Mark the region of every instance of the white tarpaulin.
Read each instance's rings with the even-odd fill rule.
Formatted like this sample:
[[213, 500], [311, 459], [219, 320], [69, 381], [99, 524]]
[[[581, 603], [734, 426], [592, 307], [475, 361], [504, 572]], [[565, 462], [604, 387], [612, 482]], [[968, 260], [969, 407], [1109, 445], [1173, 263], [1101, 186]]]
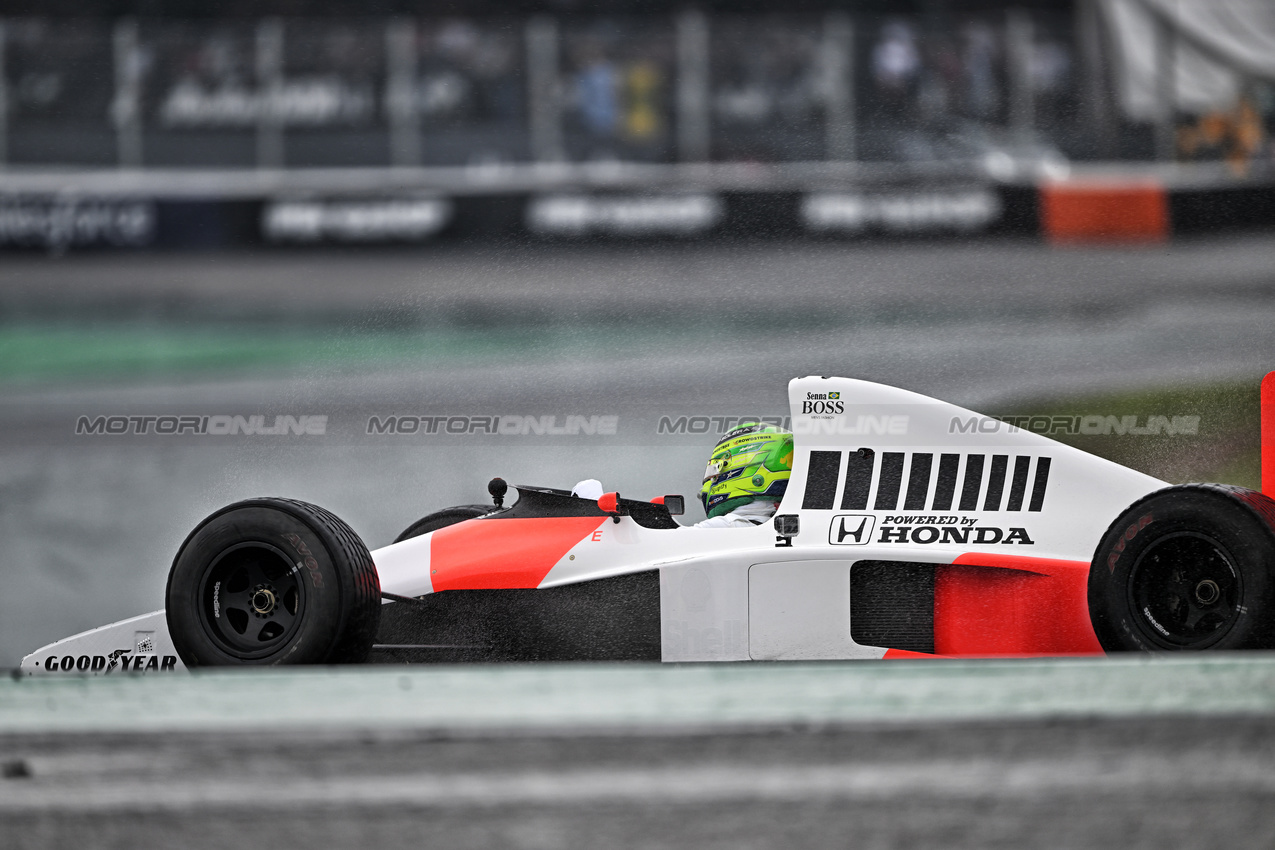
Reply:
[[1177, 110], [1198, 114], [1235, 106], [1245, 79], [1275, 81], [1275, 0], [1106, 0], [1100, 5], [1105, 12], [1116, 52], [1114, 67], [1119, 98], [1126, 115], [1133, 120], [1153, 120], [1160, 115], [1160, 62], [1158, 26], [1169, 27], [1170, 58], [1174, 69], [1174, 99]]

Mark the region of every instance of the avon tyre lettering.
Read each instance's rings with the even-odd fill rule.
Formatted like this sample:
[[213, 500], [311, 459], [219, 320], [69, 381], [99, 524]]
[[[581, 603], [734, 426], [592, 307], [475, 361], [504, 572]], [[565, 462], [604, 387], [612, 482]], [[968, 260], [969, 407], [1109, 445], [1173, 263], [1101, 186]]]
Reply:
[[319, 565], [306, 545], [295, 533], [288, 533], [283, 536], [303, 558], [302, 563], [309, 572], [314, 587], [323, 588], [323, 579], [319, 569]]
[[1154, 517], [1152, 513], [1147, 513], [1136, 522], [1128, 526], [1115, 544], [1111, 553], [1108, 558], [1107, 563], [1109, 571], [1114, 573], [1117, 562], [1129, 543], [1137, 536], [1138, 532], [1154, 522]]

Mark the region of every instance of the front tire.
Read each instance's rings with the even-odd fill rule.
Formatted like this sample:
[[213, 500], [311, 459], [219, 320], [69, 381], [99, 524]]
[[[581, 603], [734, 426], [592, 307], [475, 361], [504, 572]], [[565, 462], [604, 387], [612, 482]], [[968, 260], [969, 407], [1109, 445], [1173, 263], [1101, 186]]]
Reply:
[[1089, 612], [1095, 633], [1106, 652], [1137, 651], [1159, 652], [1271, 648], [1275, 641], [1275, 501], [1255, 491], [1230, 486], [1197, 484], [1172, 487], [1148, 495], [1127, 509], [1104, 534], [1091, 564], [1088, 583]]
[[379, 579], [367, 548], [347, 524], [322, 508], [303, 502], [274, 498], [259, 498], [232, 504], [204, 519], [186, 539], [173, 562], [166, 591], [167, 622], [176, 647], [186, 666], [327, 664], [356, 663], [365, 660], [379, 627], [381, 600]]

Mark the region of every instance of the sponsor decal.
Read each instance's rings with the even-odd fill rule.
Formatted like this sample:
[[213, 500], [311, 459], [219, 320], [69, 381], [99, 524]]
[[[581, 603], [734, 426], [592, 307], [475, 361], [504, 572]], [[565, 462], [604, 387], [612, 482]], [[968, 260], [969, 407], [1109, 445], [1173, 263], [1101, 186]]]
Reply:
[[1123, 532], [1120, 538], [1114, 546], [1112, 552], [1108, 557], [1109, 572], [1113, 573], [1117, 562], [1130, 541], [1134, 539], [1140, 531], [1153, 521], [1153, 514], [1148, 514], [1143, 516], [1136, 522], [1129, 525]]
[[1135, 415], [1122, 416], [1090, 414], [1086, 415], [1012, 415], [999, 417], [973, 416], [965, 417], [953, 416], [949, 424], [948, 434], [969, 434], [1016, 433], [1021, 430], [1043, 435], [1132, 436], [1198, 436], [1200, 415], [1177, 416], [1149, 415], [1141, 418]]
[[896, 543], [926, 545], [934, 544], [947, 545], [1034, 545], [1034, 541], [1024, 527], [1003, 527], [978, 524], [977, 519], [954, 516], [930, 516], [888, 515], [883, 518], [879, 536], [875, 542], [881, 544], [892, 544]]
[[871, 542], [872, 534], [875, 524], [875, 517], [867, 514], [841, 514], [833, 517], [829, 531], [829, 543], [836, 545], [865, 545]]
[[748, 648], [747, 632], [742, 620], [726, 620], [718, 627], [695, 628], [685, 621], [672, 620], [665, 623], [662, 630], [663, 645], [670, 654], [679, 657], [713, 658], [724, 657], [737, 657], [746, 655]]
[[155, 208], [153, 202], [118, 199], [17, 197], [7, 196], [0, 198], [0, 245], [35, 247], [62, 250], [73, 247], [98, 246], [142, 247], [152, 243], [155, 235]]
[[335, 201], [275, 201], [266, 206], [262, 215], [262, 231], [267, 240], [275, 242], [315, 243], [326, 241], [350, 243], [365, 242], [413, 242], [426, 240], [438, 233], [452, 220], [453, 205], [449, 200], [434, 198]]
[[295, 565], [299, 571], [303, 566], [309, 573], [314, 587], [323, 588], [323, 578], [319, 570], [319, 566], [305, 542], [301, 540], [299, 536], [293, 533], [288, 533], [282, 536], [297, 552], [304, 559]]
[[618, 429], [618, 415], [526, 415], [411, 415], [392, 414], [369, 416], [365, 432], [370, 435], [385, 435], [448, 434], [453, 435], [476, 434], [508, 436], [559, 436], [563, 435], [614, 436]]
[[839, 393], [820, 393], [808, 392], [802, 403], [801, 414], [821, 415], [840, 414], [845, 412], [844, 402], [839, 400]]
[[1170, 633], [1157, 621], [1151, 613], [1149, 607], [1144, 607], [1142, 612], [1146, 618], [1156, 630], [1166, 637], [1170, 637]]
[[42, 666], [46, 672], [89, 673], [108, 675], [117, 671], [134, 673], [167, 672], [176, 670], [177, 657], [174, 655], [136, 654], [129, 649], [117, 649], [106, 655], [51, 655], [45, 659]]
[[960, 188], [947, 190], [920, 190], [914, 191], [815, 193], [802, 198], [800, 213], [804, 225], [809, 231], [825, 233], [857, 233], [873, 230], [900, 233], [936, 232], [940, 231], [971, 232], [985, 229], [1000, 218], [1002, 207], [999, 197], [993, 190], [984, 188]]
[[594, 234], [617, 236], [680, 235], [690, 236], [702, 233], [715, 227], [724, 217], [724, 204], [718, 196], [709, 194], [677, 194], [673, 195], [608, 195], [604, 196], [572, 195], [542, 197], [531, 200], [526, 213], [526, 222], [531, 232], [553, 236], [583, 236]]
[[224, 415], [152, 415], [140, 416], [116, 415], [78, 416], [75, 428], [75, 435], [99, 436], [106, 435], [175, 435], [224, 436], [234, 435], [261, 436], [301, 435], [320, 436], [326, 433], [328, 419], [327, 415], [276, 415], [268, 423], [265, 415]]
[[[119, 662], [119, 659], [130, 651], [126, 649], [114, 650], [107, 659], [108, 663], [106, 670], [107, 673], [111, 672]], [[64, 657], [63, 662], [63, 669], [65, 669], [65, 663], [66, 659]], [[127, 659], [124, 666], [127, 668]]]

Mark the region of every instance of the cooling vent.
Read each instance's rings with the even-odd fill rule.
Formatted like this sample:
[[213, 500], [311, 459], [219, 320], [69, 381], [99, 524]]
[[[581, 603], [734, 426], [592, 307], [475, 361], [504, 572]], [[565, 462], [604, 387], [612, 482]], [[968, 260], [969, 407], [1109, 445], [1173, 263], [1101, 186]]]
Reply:
[[934, 653], [934, 583], [935, 565], [892, 561], [861, 561], [854, 564], [850, 572], [851, 600], [851, 636], [857, 644], [929, 653]]

